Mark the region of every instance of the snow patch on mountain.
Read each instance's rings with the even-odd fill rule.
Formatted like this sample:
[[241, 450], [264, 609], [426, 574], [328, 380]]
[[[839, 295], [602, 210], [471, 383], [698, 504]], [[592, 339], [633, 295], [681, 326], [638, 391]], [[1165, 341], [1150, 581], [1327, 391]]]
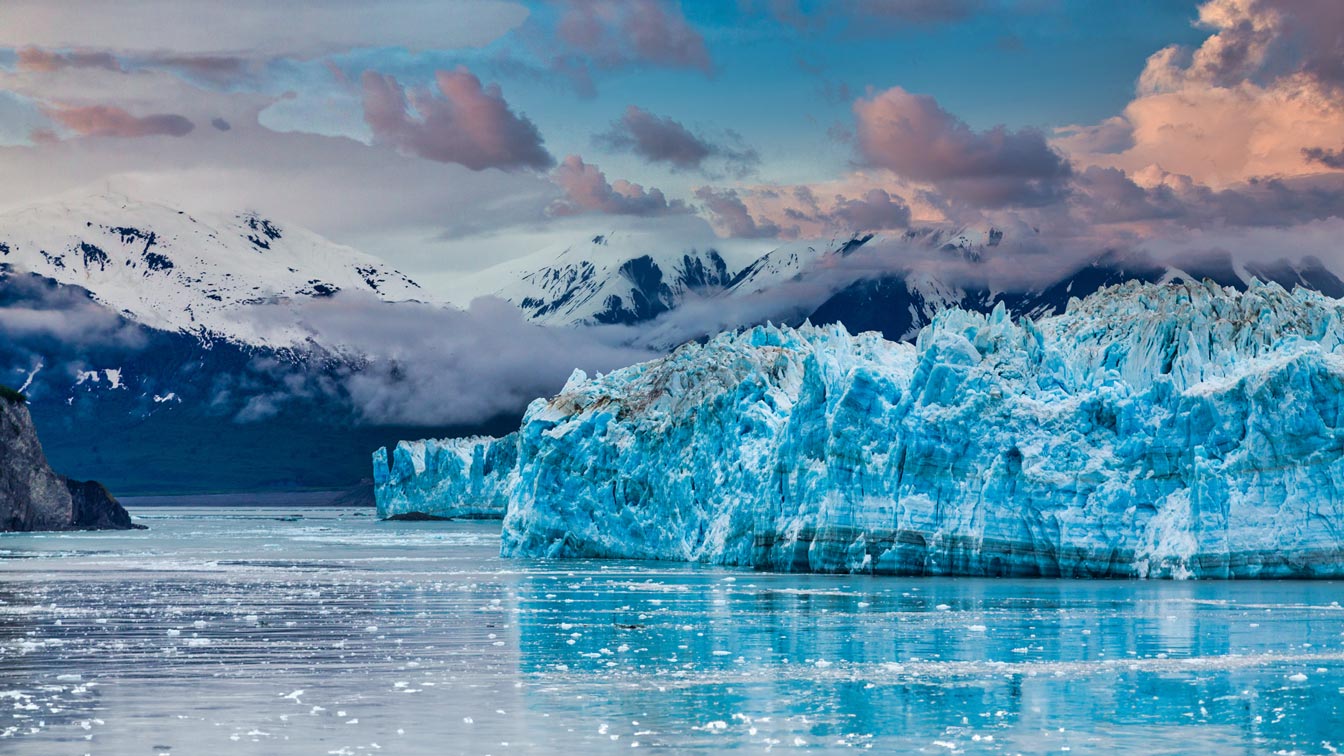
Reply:
[[729, 287], [749, 255], [741, 254], [739, 245], [682, 246], [632, 231], [613, 231], [594, 235], [577, 243], [549, 247], [520, 259], [511, 261], [473, 275], [468, 289], [475, 295], [494, 295], [516, 305], [534, 323], [549, 325], [629, 324], [647, 321], [673, 309], [690, 298], [713, 295]]
[[227, 339], [258, 346], [288, 347], [306, 338], [300, 327], [260, 330], [239, 312], [248, 306], [330, 296], [340, 291], [362, 291], [391, 302], [422, 297], [417, 284], [372, 256], [327, 240], [307, 230], [250, 212], [219, 215], [192, 214], [166, 206], [113, 194], [91, 194], [46, 201], [0, 214], [0, 265], [87, 289], [98, 302], [149, 328]]

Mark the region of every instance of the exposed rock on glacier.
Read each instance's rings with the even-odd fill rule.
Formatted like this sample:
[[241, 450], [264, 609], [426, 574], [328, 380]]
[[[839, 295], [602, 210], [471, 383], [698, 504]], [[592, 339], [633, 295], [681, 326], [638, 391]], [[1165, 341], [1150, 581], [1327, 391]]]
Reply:
[[450, 508], [487, 499], [507, 504], [502, 552], [517, 556], [646, 558], [711, 562], [771, 569], [912, 574], [1203, 577], [1344, 576], [1344, 303], [1313, 292], [1255, 283], [1244, 294], [1210, 284], [1124, 284], [1072, 303], [1063, 315], [1014, 323], [1001, 307], [989, 316], [954, 310], [940, 313], [912, 346], [828, 328], [757, 328], [682, 347], [670, 356], [592, 379], [577, 374], [557, 397], [533, 402], [515, 439], [475, 440], [398, 448], [391, 473], [380, 480], [380, 505]]
[[381, 448], [374, 453], [374, 491], [378, 515], [382, 519], [501, 518], [505, 512], [512, 471], [517, 465], [516, 433], [500, 439], [486, 437], [400, 442], [392, 452], [390, 466], [386, 449]]

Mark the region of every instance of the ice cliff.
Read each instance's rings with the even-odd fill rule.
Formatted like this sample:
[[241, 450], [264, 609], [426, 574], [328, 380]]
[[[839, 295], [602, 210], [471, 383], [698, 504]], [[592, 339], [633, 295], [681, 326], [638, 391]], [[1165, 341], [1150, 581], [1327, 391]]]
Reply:
[[502, 552], [508, 556], [645, 558], [710, 562], [777, 570], [962, 575], [1212, 577], [1344, 576], [1344, 303], [1310, 291], [1254, 282], [1244, 294], [1210, 284], [1123, 284], [1071, 303], [1064, 315], [1014, 322], [1000, 309], [988, 316], [957, 310], [942, 312], [911, 346], [832, 328], [760, 327], [681, 347], [668, 357], [589, 379], [577, 373], [558, 396], [531, 404], [518, 433], [503, 440], [474, 439], [401, 445], [389, 472], [383, 457], [376, 466], [381, 511], [505, 507]]
[[400, 442], [392, 452], [390, 462], [386, 448], [374, 452], [374, 493], [379, 517], [413, 519], [419, 517], [497, 519], [504, 515], [513, 470], [517, 464], [516, 433], [500, 439], [479, 436], [455, 439]]

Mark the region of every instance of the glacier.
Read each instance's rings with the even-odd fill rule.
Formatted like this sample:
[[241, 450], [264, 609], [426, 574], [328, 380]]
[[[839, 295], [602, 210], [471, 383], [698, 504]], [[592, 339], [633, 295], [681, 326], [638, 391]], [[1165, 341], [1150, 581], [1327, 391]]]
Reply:
[[601, 557], [705, 562], [770, 570], [925, 575], [1220, 578], [1344, 577], [1344, 301], [1256, 280], [1243, 292], [1209, 283], [1125, 283], [1070, 302], [1063, 314], [1014, 321], [1001, 306], [989, 314], [944, 310], [909, 345], [830, 327], [758, 327], [684, 345], [666, 357], [591, 378], [577, 372], [555, 398], [535, 400], [512, 436], [406, 443], [374, 455], [380, 515], [413, 509], [433, 514], [488, 508], [503, 513], [501, 554], [516, 557]]
[[509, 489], [510, 471], [516, 467], [518, 449], [514, 433], [499, 439], [481, 436], [442, 440], [400, 441], [390, 455], [384, 447], [376, 451], [373, 458], [375, 499], [378, 515], [382, 519], [422, 515], [441, 518], [496, 519], [504, 515]]

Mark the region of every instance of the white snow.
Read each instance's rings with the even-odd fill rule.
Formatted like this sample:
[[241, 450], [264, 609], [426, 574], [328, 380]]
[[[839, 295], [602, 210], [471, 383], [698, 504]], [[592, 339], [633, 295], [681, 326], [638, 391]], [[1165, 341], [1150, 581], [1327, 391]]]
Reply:
[[248, 211], [210, 216], [189, 214], [161, 204], [134, 200], [114, 193], [74, 194], [0, 214], [0, 240], [10, 250], [0, 260], [20, 272], [32, 273], [88, 290], [95, 300], [137, 322], [153, 328], [235, 340], [256, 345], [288, 346], [306, 336], [300, 328], [262, 335], [248, 318], [237, 317], [239, 309], [253, 304], [276, 303], [341, 290], [368, 291], [389, 302], [424, 297], [416, 284], [374, 257], [327, 240], [293, 224], [268, 219]]

